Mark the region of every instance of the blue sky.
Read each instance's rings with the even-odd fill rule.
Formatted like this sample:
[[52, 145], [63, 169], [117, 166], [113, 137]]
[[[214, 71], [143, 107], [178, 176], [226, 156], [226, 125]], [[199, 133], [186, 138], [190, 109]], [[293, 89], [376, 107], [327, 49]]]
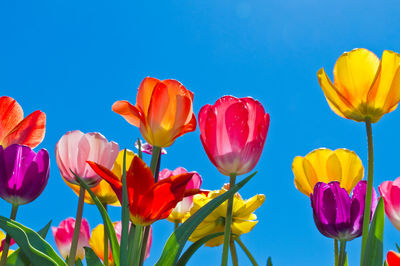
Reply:
[[[38, 109], [47, 113], [47, 135], [40, 147], [48, 149], [51, 155], [51, 174], [47, 188], [35, 202], [20, 208], [17, 220], [37, 230], [52, 218], [54, 226], [66, 218], [75, 215], [77, 198], [61, 179], [55, 160], [54, 151], [55, 144], [66, 131], [78, 129], [87, 132], [97, 131], [124, 147], [133, 149], [133, 143], [140, 133], [111, 110], [112, 102], [124, 99], [135, 102], [136, 89], [144, 77], [150, 76], [162, 79], [172, 78], [180, 81], [195, 94], [194, 108], [197, 114], [203, 104], [213, 103], [223, 95], [230, 94], [238, 97], [251, 96], [261, 101], [271, 117], [270, 129], [263, 154], [256, 168], [260, 172], [241, 192], [243, 197], [248, 198], [258, 193], [266, 194], [266, 202], [257, 212], [259, 223], [252, 232], [242, 238], [262, 266], [270, 255], [275, 265], [317, 265], [333, 263], [333, 241], [321, 235], [314, 225], [309, 199], [294, 188], [291, 166], [293, 158], [320, 147], [335, 149], [344, 147], [356, 151], [366, 167], [367, 161], [365, 128], [363, 124], [340, 118], [331, 111], [317, 82], [316, 71], [323, 66], [330, 76], [336, 59], [345, 51], [358, 47], [370, 49], [380, 57], [384, 49], [400, 52], [399, 1], [322, 1], [314, 0], [226, 1], [216, 0], [188, 1], [107, 1], [46, 0], [42, 1], [1, 1], [0, 6], [0, 94], [14, 97], [22, 106], [27, 114]], [[201, 145], [198, 129], [177, 140], [162, 160], [162, 168], [175, 168], [179, 166], [198, 171], [203, 177], [204, 189], [218, 189], [228, 180], [217, 171], [209, 161]], [[375, 189], [384, 180], [393, 180], [399, 176], [400, 141], [398, 137], [400, 113], [397, 109], [373, 126], [375, 150]], [[154, 241], [148, 265], [153, 265], [174, 225], [165, 220], [154, 224]], [[204, 260], [220, 262], [222, 248], [203, 248], [192, 258], [191, 265], [201, 265]], [[387, 218], [384, 243], [385, 252], [394, 248], [394, 241], [400, 242], [400, 235]], [[93, 229], [101, 221], [96, 207], [85, 205], [84, 214]], [[358, 263], [360, 244], [359, 238], [348, 245], [350, 265]], [[0, 215], [9, 216], [10, 206], [3, 201], [0, 205]], [[119, 218], [119, 208], [113, 208], [109, 211], [114, 221]], [[239, 249], [239, 256], [244, 266], [249, 263]], [[53, 236], [48, 236], [47, 240], [54, 245]]]

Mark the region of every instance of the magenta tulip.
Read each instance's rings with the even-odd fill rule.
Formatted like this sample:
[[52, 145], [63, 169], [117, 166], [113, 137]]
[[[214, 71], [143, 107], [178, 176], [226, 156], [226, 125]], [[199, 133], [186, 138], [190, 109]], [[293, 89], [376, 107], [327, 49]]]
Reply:
[[89, 187], [94, 187], [103, 179], [96, 174], [86, 162], [91, 161], [95, 162], [109, 169], [111, 169], [119, 153], [119, 147], [117, 143], [108, 141], [101, 133], [89, 133], [85, 134], [78, 130], [68, 132], [60, 139], [56, 145], [56, 160], [61, 173], [65, 180], [73, 184], [80, 184], [72, 173], [71, 170], [85, 181]]
[[228, 176], [233, 174], [238, 175], [242, 175], [251, 171], [255, 166], [260, 158], [267, 135], [270, 121], [269, 115], [258, 101], [249, 97], [243, 98], [236, 98], [232, 96], [225, 96], [217, 100], [214, 105], [206, 105], [202, 107], [199, 113], [199, 124], [201, 133], [200, 137], [204, 148], [209, 158], [221, 173]]
[[385, 212], [387, 216], [394, 226], [399, 230], [400, 230], [400, 177], [393, 181], [386, 181], [382, 183], [379, 187], [379, 191], [381, 195], [384, 200]]
[[[70, 250], [75, 226], [75, 218], [68, 218], [63, 220], [58, 227], [52, 227], [53, 235], [57, 246], [60, 253], [63, 258], [68, 258]], [[82, 260], [85, 256], [85, 252], [84, 248], [85, 246], [89, 247], [90, 231], [89, 225], [86, 219], [83, 218], [80, 229], [78, 244], [77, 252], [74, 260], [80, 259]]]
[[47, 150], [43, 149], [36, 153], [28, 146], [13, 144], [4, 149], [3, 146], [0, 146], [0, 197], [14, 205], [21, 205], [26, 204], [34, 200], [41, 194], [47, 184], [49, 176], [49, 155]]

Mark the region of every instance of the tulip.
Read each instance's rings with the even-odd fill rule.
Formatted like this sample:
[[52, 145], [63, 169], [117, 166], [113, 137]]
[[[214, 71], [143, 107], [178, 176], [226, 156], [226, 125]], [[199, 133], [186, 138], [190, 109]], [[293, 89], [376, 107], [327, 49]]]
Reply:
[[43, 149], [36, 153], [30, 147], [17, 144], [12, 144], [6, 148], [0, 147], [0, 197], [12, 204], [17, 206], [29, 203], [36, 199], [42, 192], [47, 184], [49, 176], [49, 155], [47, 150]]
[[[90, 246], [98, 257], [103, 261], [104, 261], [104, 224], [100, 224], [92, 230], [91, 235], [89, 242]], [[121, 239], [121, 236], [122, 226], [121, 222], [113, 222], [114, 228], [115, 231], [119, 243]], [[147, 243], [145, 258], [146, 260], [149, 256], [152, 242], [152, 230], [150, 226], [149, 236], [149, 240]], [[109, 250], [108, 263], [110, 265], [114, 265], [114, 262], [111, 250]]]
[[[178, 203], [171, 213], [168, 218], [169, 221], [177, 224], [182, 223], [185, 219], [193, 205], [193, 196], [189, 196], [184, 198]], [[159, 180], [163, 180], [163, 179], [178, 175], [187, 173], [187, 170], [181, 167], [179, 167], [174, 170], [165, 169], [160, 172], [159, 176]], [[200, 189], [202, 183], [202, 179], [200, 175], [196, 172], [192, 172], [193, 174], [192, 178], [187, 184], [185, 190]]]
[[[134, 156], [133, 160], [129, 169], [126, 173], [126, 179], [130, 214], [130, 218], [133, 223], [137, 225], [146, 226], [151, 224], [158, 220], [167, 218], [178, 203], [186, 196], [190, 196], [200, 191], [192, 190], [187, 192], [184, 190], [194, 174], [195, 173], [185, 173], [175, 176], [169, 177], [155, 183], [151, 169], [138, 156]], [[112, 172], [102, 165], [89, 161], [88, 163], [94, 171], [108, 182], [115, 191], [122, 203], [122, 182], [120, 177], [118, 177]]]
[[[262, 205], [265, 199], [265, 195], [256, 195], [247, 200], [243, 200], [239, 193], [236, 193], [234, 197], [233, 206], [231, 230], [232, 230], [232, 237], [238, 237], [251, 231], [258, 222], [257, 217], [253, 212]], [[226, 218], [227, 202], [225, 202], [219, 206], [208, 216], [201, 222], [189, 238], [190, 241], [195, 242], [208, 235], [219, 232], [224, 232], [225, 222]], [[203, 194], [198, 194], [194, 196], [193, 202], [193, 206], [190, 211], [191, 216], [206, 204], [215, 198], [227, 191], [227, 187], [225, 187], [220, 190], [212, 191], [207, 195]], [[223, 236], [220, 236], [207, 241], [205, 245], [212, 247], [221, 245], [224, 240]]]
[[400, 54], [386, 50], [383, 53], [381, 61], [374, 53], [366, 49], [355, 49], [350, 52], [347, 52], [340, 56], [335, 65], [333, 73], [334, 75], [334, 83], [329, 78], [322, 67], [318, 72], [318, 81], [332, 110], [337, 114], [342, 117], [360, 122], [368, 120], [373, 123], [378, 122], [383, 115], [395, 110], [400, 100]]
[[[58, 227], [52, 227], [52, 230], [55, 241], [61, 255], [65, 260], [69, 255], [75, 225], [75, 218], [68, 218], [63, 220]], [[84, 247], [89, 246], [90, 230], [87, 220], [83, 218], [79, 234], [78, 247], [77, 252], [75, 257], [75, 261], [79, 259], [83, 259], [85, 256], [85, 252]]]
[[[6, 240], [6, 234], [2, 231], [0, 231], [0, 242], [1, 240], [0, 249], [0, 256], [1, 256], [5, 246]], [[16, 242], [12, 239], [11, 238], [9, 246], [12, 246]], [[14, 250], [10, 250], [9, 249], [8, 256], [11, 255]]]
[[393, 181], [386, 181], [382, 183], [379, 187], [379, 191], [381, 195], [384, 200], [385, 212], [392, 224], [399, 230], [400, 230], [400, 196], [399, 198], [400, 192], [400, 177]]
[[[142, 143], [140, 140], [141, 151], [144, 153], [152, 155], [153, 151], [153, 146], [148, 143]], [[166, 153], [167, 155], [167, 152], [163, 147], [161, 150], [161, 154], [165, 155]], [[139, 149], [139, 142], [137, 141], [136, 140], [135, 145], [136, 149]]]
[[175, 80], [165, 80], [161, 81], [154, 78], [146, 77], [139, 86], [135, 107], [127, 101], [118, 101], [113, 104], [112, 109], [115, 112], [123, 116], [127, 122], [139, 128], [144, 139], [153, 146], [162, 147], [168, 147], [174, 143], [175, 139], [184, 134], [196, 130], [196, 119], [194, 114], [192, 105], [193, 101], [193, 93], [186, 89], [182, 84]]
[[338, 149], [333, 151], [326, 148], [319, 148], [309, 153], [304, 157], [298, 156], [293, 160], [292, 169], [295, 177], [294, 180], [296, 188], [301, 192], [308, 196], [311, 194], [316, 183], [321, 182], [328, 183], [332, 181], [337, 181], [340, 183], [340, 187], [344, 188], [349, 194], [360, 180], [362, 180], [364, 173], [364, 168], [360, 159], [355, 152], [345, 149]]
[[206, 105], [202, 107], [199, 113], [199, 125], [201, 133], [200, 138], [204, 148], [210, 160], [222, 174], [228, 176], [232, 174], [241, 175], [248, 173], [255, 167], [261, 155], [268, 131], [270, 119], [269, 114], [266, 114], [262, 105], [257, 101], [251, 98], [236, 98], [232, 96], [225, 96], [216, 101], [215, 105]]
[[400, 264], [400, 254], [396, 252], [392, 251], [389, 251], [387, 254], [386, 264], [384, 265], [391, 266], [399, 266]]
[[102, 180], [86, 163], [87, 160], [94, 161], [108, 168], [112, 167], [118, 155], [119, 147], [117, 143], [113, 142], [108, 142], [106, 138], [99, 133], [89, 133], [85, 134], [78, 130], [68, 132], [60, 139], [56, 145], [56, 160], [62, 176], [67, 182], [77, 185], [79, 185], [79, 183], [76, 179], [71, 170], [86, 182], [87, 186], [94, 187]]
[[[354, 188], [352, 196], [350, 197], [346, 190], [340, 187], [340, 182], [334, 181], [327, 184], [319, 181], [315, 186], [313, 192], [310, 196], [314, 219], [316, 225], [321, 234], [334, 239], [348, 241], [349, 241], [362, 235], [362, 226], [364, 214], [365, 199], [367, 184], [365, 181], [360, 181]], [[373, 192], [371, 210], [371, 218], [375, 210], [377, 203], [377, 197], [374, 189]]]
[[32, 113], [25, 118], [21, 106], [11, 97], [4, 96], [0, 98], [0, 144], [4, 147], [14, 144], [20, 144], [35, 148], [43, 141], [45, 135], [46, 115], [39, 110]]

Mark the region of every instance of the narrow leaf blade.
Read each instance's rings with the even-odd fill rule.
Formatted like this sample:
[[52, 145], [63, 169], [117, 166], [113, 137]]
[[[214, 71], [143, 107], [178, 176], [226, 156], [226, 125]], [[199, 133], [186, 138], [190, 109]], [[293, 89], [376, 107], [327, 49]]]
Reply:
[[85, 256], [87, 264], [87, 265], [94, 266], [104, 266], [100, 259], [90, 247], [84, 247], [85, 251]]

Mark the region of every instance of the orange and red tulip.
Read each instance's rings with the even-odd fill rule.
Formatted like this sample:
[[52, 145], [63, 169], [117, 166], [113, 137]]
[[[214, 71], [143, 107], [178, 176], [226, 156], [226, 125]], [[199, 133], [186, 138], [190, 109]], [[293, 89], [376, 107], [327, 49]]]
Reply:
[[400, 254], [396, 252], [392, 251], [389, 251], [387, 254], [387, 258], [386, 260], [387, 266], [399, 266], [400, 264]]
[[4, 96], [0, 98], [0, 143], [4, 148], [12, 144], [22, 144], [34, 148], [40, 144], [43, 140], [45, 135], [46, 115], [39, 110], [32, 113], [25, 118], [21, 106], [11, 97]]
[[112, 109], [115, 112], [123, 116], [127, 122], [139, 128], [144, 139], [153, 146], [162, 147], [167, 147], [173, 144], [176, 138], [184, 134], [195, 130], [197, 122], [193, 110], [193, 93], [185, 88], [179, 81], [169, 79], [161, 81], [150, 77], [146, 77], [139, 86], [135, 107], [127, 101], [118, 101], [113, 104]]
[[[178, 175], [169, 177], [155, 183], [151, 169], [138, 156], [134, 156], [133, 160], [129, 169], [126, 173], [126, 179], [130, 214], [130, 218], [133, 223], [139, 225], [146, 226], [151, 224], [158, 220], [167, 218], [178, 203], [186, 196], [190, 196], [199, 193], [199, 190], [185, 190], [186, 186], [191, 179], [194, 173], [185, 173]], [[88, 163], [96, 173], [109, 183], [114, 190], [122, 202], [122, 180], [105, 167], [90, 161]]]

